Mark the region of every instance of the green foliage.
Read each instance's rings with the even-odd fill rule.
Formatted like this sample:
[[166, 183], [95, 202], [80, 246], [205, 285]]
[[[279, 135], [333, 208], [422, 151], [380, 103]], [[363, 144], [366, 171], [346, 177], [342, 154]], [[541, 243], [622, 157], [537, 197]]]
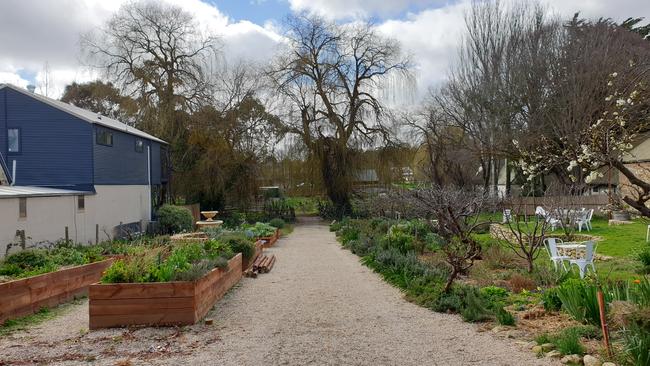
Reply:
[[498, 324], [510, 326], [514, 326], [516, 321], [515, 322], [515, 317], [508, 311], [503, 308], [504, 307], [498, 307], [495, 313]]
[[232, 258], [236, 253], [230, 242], [224, 242], [223, 239], [219, 240], [212, 239], [207, 241], [203, 244], [207, 259], [216, 259], [222, 257], [226, 259]]
[[577, 321], [596, 325], [600, 325], [600, 317], [597, 299], [597, 289], [596, 285], [590, 284], [580, 280], [575, 279], [571, 279], [566, 281], [557, 288], [557, 295], [561, 301], [563, 309]]
[[542, 291], [542, 300], [545, 311], [559, 311], [562, 306], [562, 302], [558, 294], [558, 288], [547, 288]]
[[643, 249], [636, 254], [636, 258], [641, 264], [643, 273], [650, 273], [650, 246], [646, 245]]
[[294, 210], [303, 214], [318, 214], [318, 199], [310, 197], [287, 197], [286, 201]]
[[272, 200], [267, 200], [264, 206], [264, 212], [268, 218], [274, 219], [277, 218], [290, 222], [295, 222], [295, 211], [293, 207], [286, 200], [282, 199], [270, 199]]
[[395, 227], [392, 227], [389, 231], [387, 235], [381, 240], [381, 246], [385, 249], [394, 248], [404, 254], [415, 250], [415, 237], [412, 235], [399, 230], [394, 230]]
[[624, 333], [625, 352], [628, 359], [631, 364], [637, 366], [646, 366], [650, 365], [650, 307], [645, 307], [630, 315], [627, 320], [628, 320], [629, 325]]
[[505, 302], [509, 295], [509, 291], [501, 287], [495, 286], [488, 286], [480, 289], [481, 295], [491, 303], [496, 304], [501, 304]]
[[538, 335], [534, 339], [537, 344], [542, 345], [540, 344], [552, 343], [553, 339], [551, 337], [548, 333], [542, 333]]
[[147, 273], [147, 264], [142, 256], [133, 257], [128, 260], [116, 260], [104, 273], [101, 280], [102, 283], [129, 283], [148, 282]]
[[276, 232], [276, 228], [266, 223], [261, 222], [257, 222], [253, 225], [244, 224], [240, 228], [245, 231], [249, 236], [254, 237], [267, 237], [271, 236]]
[[45, 250], [25, 250], [9, 255], [4, 261], [5, 264], [13, 265], [18, 267], [23, 270], [33, 269], [44, 266], [50, 261]]
[[271, 220], [270, 219], [269, 224], [272, 226], [276, 228], [281, 229], [286, 225], [284, 220], [280, 218], [275, 218]]
[[250, 239], [242, 235], [231, 234], [229, 235], [225, 235], [220, 239], [231, 248], [233, 253], [242, 253], [243, 259], [249, 259], [253, 257], [255, 250], [254, 242]]
[[489, 309], [489, 306], [485, 300], [480, 295], [477, 291], [468, 291], [467, 295], [465, 299], [465, 305], [461, 311], [461, 315], [465, 321], [470, 322], [480, 322], [488, 320], [492, 318], [492, 313]]
[[553, 337], [553, 341], [552, 343], [556, 345], [558, 351], [565, 355], [577, 354], [580, 355], [584, 354], [585, 350], [580, 340], [581, 334], [580, 329], [575, 328], [571, 327], [564, 330], [555, 336]]
[[161, 229], [163, 233], [173, 234], [174, 233], [187, 232], [192, 230], [194, 223], [193, 217], [189, 210], [182, 207], [166, 204], [158, 209], [157, 214]]
[[191, 264], [187, 270], [174, 272], [171, 277], [171, 281], [195, 281], [199, 279], [204, 276], [215, 268], [226, 268], [228, 263], [226, 259], [222, 257], [218, 257], [214, 259], [203, 259], [198, 262]]

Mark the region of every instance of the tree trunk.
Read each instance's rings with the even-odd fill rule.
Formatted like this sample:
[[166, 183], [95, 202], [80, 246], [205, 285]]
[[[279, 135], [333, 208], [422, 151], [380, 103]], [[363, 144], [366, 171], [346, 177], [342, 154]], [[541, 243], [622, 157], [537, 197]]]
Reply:
[[511, 180], [512, 170], [510, 164], [508, 164], [508, 160], [506, 158], [505, 163], [506, 172], [505, 189], [505, 193], [506, 197], [510, 197], [512, 192], [511, 193], [512, 187]]
[[328, 196], [334, 205], [335, 210], [334, 215], [340, 218], [352, 215], [352, 206], [350, 201], [351, 183], [351, 173], [350, 154], [346, 145], [332, 138], [323, 138], [319, 143], [319, 153], [322, 177]]

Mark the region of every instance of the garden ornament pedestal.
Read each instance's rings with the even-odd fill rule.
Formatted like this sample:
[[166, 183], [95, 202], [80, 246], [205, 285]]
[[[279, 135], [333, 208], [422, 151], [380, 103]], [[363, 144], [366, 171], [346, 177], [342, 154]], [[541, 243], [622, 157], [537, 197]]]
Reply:
[[220, 226], [224, 223], [223, 222], [222, 220], [213, 220], [213, 219], [218, 213], [218, 211], [201, 211], [201, 213], [206, 219], [202, 221], [197, 221], [196, 224], [197, 227], [200, 231], [202, 228], [211, 227], [215, 227], [215, 228]]

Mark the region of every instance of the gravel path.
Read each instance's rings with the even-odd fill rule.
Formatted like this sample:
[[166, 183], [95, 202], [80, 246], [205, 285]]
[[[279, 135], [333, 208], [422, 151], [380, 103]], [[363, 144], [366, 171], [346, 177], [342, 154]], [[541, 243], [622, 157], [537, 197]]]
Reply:
[[326, 226], [314, 222], [297, 226], [293, 234], [280, 240], [270, 251], [279, 258], [273, 271], [253, 279], [244, 278], [240, 284], [215, 306], [210, 316], [216, 320], [213, 326], [202, 325], [180, 328], [115, 329], [87, 332], [87, 302], [72, 306], [62, 315], [29, 330], [0, 338], [0, 364], [48, 364], [71, 365], [92, 363], [106, 365], [306, 365], [549, 365], [548, 360], [536, 359], [530, 351], [523, 350], [510, 339], [497, 338], [491, 333], [477, 331], [475, 325], [465, 323], [456, 316], [436, 313], [405, 301], [399, 291], [386, 283], [359, 262], [356, 256], [341, 248]]

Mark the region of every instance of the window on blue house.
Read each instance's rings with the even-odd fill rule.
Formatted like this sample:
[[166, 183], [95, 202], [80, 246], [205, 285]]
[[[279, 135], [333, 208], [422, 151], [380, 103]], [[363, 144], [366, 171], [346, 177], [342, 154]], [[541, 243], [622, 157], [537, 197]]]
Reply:
[[20, 130], [16, 128], [11, 128], [7, 130], [8, 134], [8, 152], [20, 152]]
[[111, 132], [104, 130], [98, 130], [96, 136], [96, 140], [97, 144], [108, 146], [113, 146], [113, 135]]
[[137, 139], [136, 138], [135, 145], [135, 151], [139, 153], [145, 152], [144, 151], [144, 144], [143, 140]]

